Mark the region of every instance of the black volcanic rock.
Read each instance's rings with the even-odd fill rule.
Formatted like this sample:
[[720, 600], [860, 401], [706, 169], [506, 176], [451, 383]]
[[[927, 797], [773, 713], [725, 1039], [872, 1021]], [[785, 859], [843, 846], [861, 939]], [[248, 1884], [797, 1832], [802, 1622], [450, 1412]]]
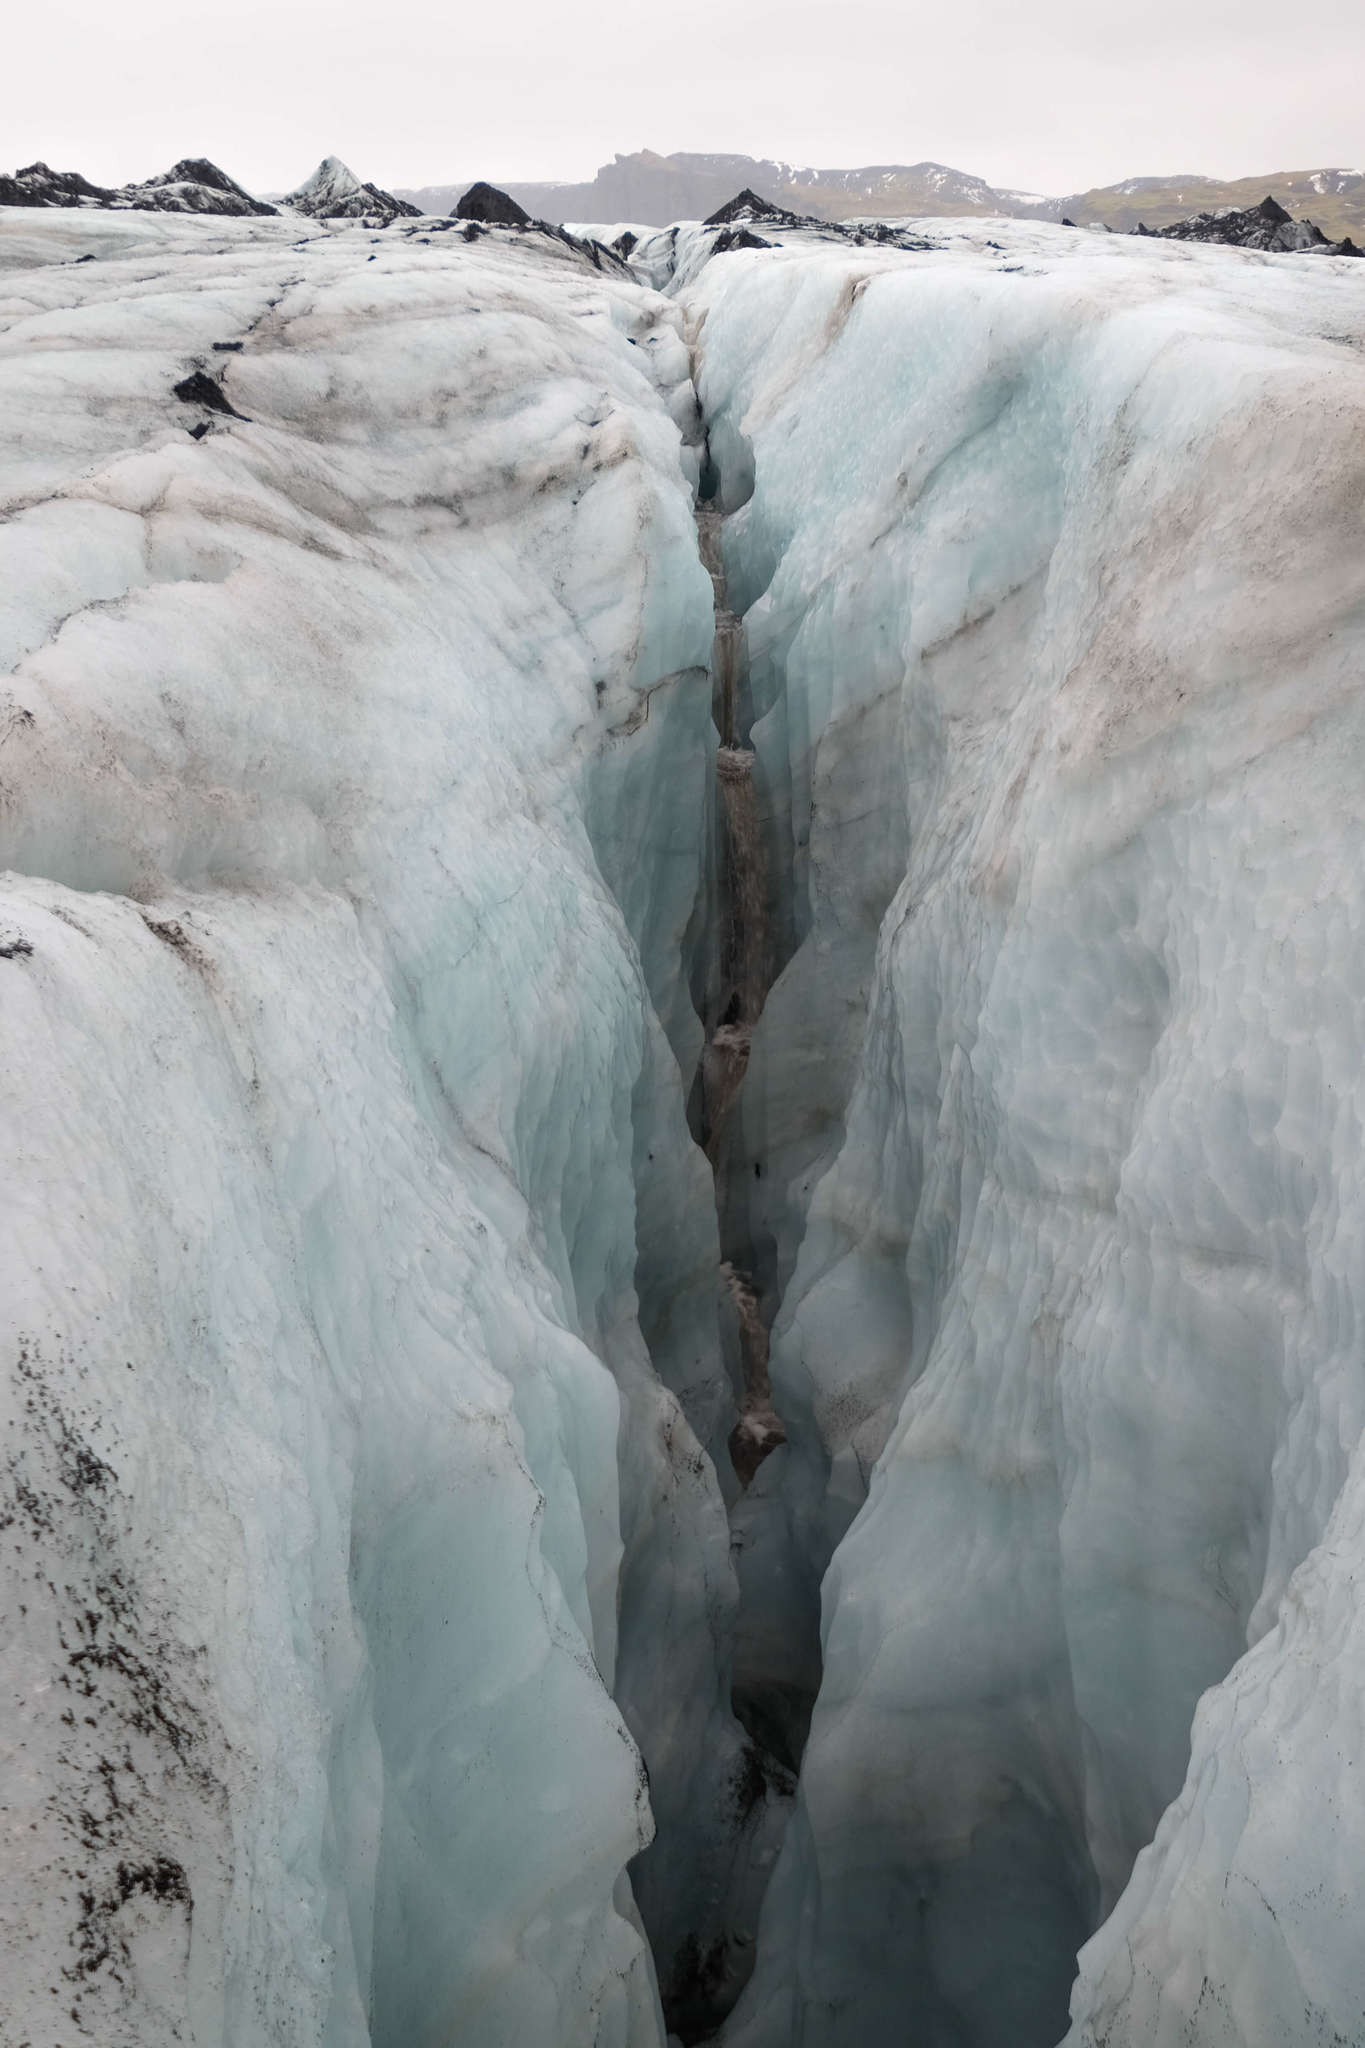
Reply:
[[883, 221], [869, 220], [838, 222], [805, 217], [767, 201], [747, 187], [701, 224], [708, 229], [718, 229], [710, 250], [712, 256], [743, 249], [769, 249], [779, 245], [756, 231], [759, 227], [800, 232], [821, 241], [850, 243], [859, 248], [873, 243], [921, 253], [936, 245], [906, 230]]
[[181, 159], [167, 172], [144, 181], [148, 185], [158, 186], [179, 182], [197, 184], [229, 196], [249, 197], [239, 185], [209, 159]]
[[0, 175], [0, 204], [14, 206], [47, 207], [110, 206], [117, 196], [112, 190], [91, 185], [80, 173], [55, 173], [44, 163], [39, 161], [15, 171], [13, 176]]
[[96, 187], [78, 173], [55, 173], [41, 161], [20, 169], [12, 177], [0, 176], [0, 204], [39, 207], [77, 207], [107, 210], [149, 210], [236, 216], [274, 216], [276, 208], [257, 200], [208, 159], [183, 159], [168, 171], [116, 189]]
[[483, 181], [477, 181], [458, 199], [453, 218], [507, 226], [525, 226], [531, 224], [531, 216], [505, 192]]
[[702, 224], [706, 227], [722, 227], [757, 220], [778, 223], [792, 227], [808, 224], [803, 217], [763, 199], [749, 188], [745, 188], [733, 198], [710, 215]]
[[1355, 255], [1360, 253], [1348, 236], [1340, 243], [1332, 243], [1310, 220], [1297, 221], [1269, 194], [1257, 207], [1199, 213], [1161, 228], [1149, 229], [1140, 221], [1134, 233], [1157, 238], [1205, 242], [1271, 252]]
[[491, 226], [504, 226], [531, 231], [536, 236], [561, 245], [587, 261], [599, 272], [605, 262], [629, 276], [620, 247], [607, 248], [595, 241], [571, 235], [563, 226], [532, 217], [505, 192], [483, 181], [478, 181], [460, 197], [450, 218], [464, 222], [464, 238], [472, 241]]
[[208, 159], [182, 159], [166, 172], [148, 178], [139, 185], [124, 188], [116, 195], [115, 204], [159, 210], [247, 217], [276, 216], [278, 208], [256, 199]]
[[717, 237], [712, 250], [713, 255], [741, 249], [767, 249], [773, 247], [772, 243], [755, 234], [747, 227], [727, 227]]
[[217, 380], [198, 369], [174, 385], [174, 395], [183, 402], [200, 404], [217, 413], [249, 423], [232, 405]]

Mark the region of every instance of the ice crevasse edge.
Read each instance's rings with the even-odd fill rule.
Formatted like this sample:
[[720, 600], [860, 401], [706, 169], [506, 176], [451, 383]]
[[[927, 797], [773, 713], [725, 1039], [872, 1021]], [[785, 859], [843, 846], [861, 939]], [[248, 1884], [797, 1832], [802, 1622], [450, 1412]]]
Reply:
[[748, 632], [758, 773], [768, 788], [791, 957], [759, 1024], [741, 1106], [753, 1241], [769, 1246], [773, 1389], [790, 1434], [743, 1505], [741, 1670], [787, 1644], [793, 1697], [823, 1668], [795, 1815], [765, 1908], [757, 1972], [726, 2043], [869, 2042], [1255, 2043], [1365, 2040], [1365, 1959], [1357, 1932], [1365, 1863], [1361, 1326], [1362, 658], [1365, 653], [1365, 303], [1339, 265], [1318, 292], [1266, 261], [1135, 261], [1120, 244], [992, 230], [925, 260], [786, 252], [710, 263], [690, 288], [705, 341], [700, 389], [721, 474], [737, 481], [726, 554]]
[[[5, 760], [6, 1146], [16, 1225], [4, 1258], [14, 1374], [7, 1379], [5, 2000], [19, 2039], [136, 2042], [661, 2040], [657, 1992], [624, 1866], [654, 1832], [641, 1758], [610, 1691], [656, 1728], [654, 1808], [707, 1815], [740, 1751], [716, 1660], [733, 1586], [715, 1471], [695, 1437], [726, 1419], [708, 1173], [686, 1134], [678, 1063], [700, 1043], [679, 964], [697, 887], [709, 748], [710, 585], [698, 562], [676, 411], [695, 416], [674, 309], [569, 257], [460, 250], [442, 264], [416, 243], [138, 222], [6, 224]], [[194, 440], [172, 388], [192, 360], [224, 379], [237, 419]], [[634, 1574], [666, 1604], [667, 1652], [635, 1642]]]
[[[690, 529], [686, 317], [723, 487], [786, 966], [759, 1025], [734, 1143], [764, 1167], [745, 1187], [776, 1328], [772, 1376], [791, 1434], [742, 1503], [737, 1673], [816, 1708], [798, 1803], [731, 2042], [1056, 2040], [1072, 1993], [1076, 2043], [1351, 2038], [1365, 2003], [1350, 1903], [1365, 1857], [1349, 1775], [1360, 1754], [1357, 988], [1362, 324], [1358, 290], [1224, 254], [964, 234], [928, 261], [806, 249], [731, 255], [696, 272], [676, 303], [508, 251], [323, 236], [116, 222], [80, 270], [70, 225], [24, 226], [4, 288], [6, 382], [33, 424], [10, 430], [4, 1008], [21, 1232], [12, 1266], [16, 1548], [5, 1547], [14, 1779], [6, 1967], [34, 2041], [55, 2041], [52, 1982], [104, 2040], [658, 2041], [651, 1968], [622, 1871], [651, 1828], [637, 1752], [607, 1690], [654, 1739], [651, 1792], [707, 1896], [706, 1849], [740, 1745], [724, 1701], [734, 1603], [718, 1480], [729, 1396], [716, 1342], [709, 1179], [681, 1118], [699, 1036], [682, 978], [709, 774], [709, 590]], [[190, 443], [166, 393], [188, 357], [237, 336], [232, 401], [251, 422]]]

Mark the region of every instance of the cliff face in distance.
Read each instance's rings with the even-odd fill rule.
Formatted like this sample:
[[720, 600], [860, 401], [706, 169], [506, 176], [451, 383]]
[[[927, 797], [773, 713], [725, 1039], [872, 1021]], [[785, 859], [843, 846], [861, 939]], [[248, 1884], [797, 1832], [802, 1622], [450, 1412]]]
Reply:
[[[1332, 241], [1365, 231], [1365, 170], [1323, 169], [1265, 173], [1227, 182], [1192, 173], [1136, 178], [1056, 198], [992, 185], [980, 178], [933, 162], [848, 169], [821, 169], [739, 155], [640, 151], [617, 156], [589, 181], [574, 183], [497, 181], [534, 216], [555, 220], [626, 221], [663, 226], [680, 219], [703, 219], [745, 185], [793, 211], [822, 218], [991, 215], [1101, 223], [1120, 231], [1165, 226], [1196, 212], [1255, 206], [1270, 191], [1297, 217], [1307, 215]], [[469, 178], [399, 193], [428, 213], [450, 212]]]

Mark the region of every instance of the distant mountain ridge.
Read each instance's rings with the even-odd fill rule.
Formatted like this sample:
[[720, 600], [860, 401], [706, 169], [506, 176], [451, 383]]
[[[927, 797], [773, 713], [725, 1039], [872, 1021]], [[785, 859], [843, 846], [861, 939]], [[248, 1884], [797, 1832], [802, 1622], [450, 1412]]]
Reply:
[[1293, 214], [1309, 218], [1331, 241], [1350, 236], [1359, 241], [1365, 228], [1365, 171], [1336, 167], [1294, 171], [1278, 171], [1226, 182], [1192, 175], [1127, 180], [1116, 186], [1097, 189], [1064, 202], [1064, 211], [1077, 222], [1100, 221], [1118, 231], [1133, 231], [1140, 222], [1150, 229], [1164, 228], [1196, 214], [1252, 210], [1270, 193]]
[[41, 160], [0, 177], [0, 206], [169, 211], [208, 215], [275, 216], [281, 208], [320, 219], [372, 218], [387, 226], [395, 218], [416, 215], [418, 208], [355, 176], [338, 158], [329, 155], [300, 187], [279, 198], [279, 205], [255, 197], [207, 158], [184, 158], [166, 172], [115, 189], [95, 185], [78, 172], [55, 172]]
[[[792, 211], [834, 220], [932, 215], [999, 215], [1110, 226], [1118, 231], [1168, 226], [1195, 213], [1253, 207], [1270, 193], [1297, 214], [1307, 214], [1330, 240], [1365, 234], [1365, 171], [1337, 167], [1270, 173], [1226, 182], [1195, 173], [1140, 177], [1059, 197], [993, 186], [982, 178], [933, 162], [829, 170], [740, 155], [641, 151], [616, 157], [587, 183], [502, 182], [502, 187], [532, 215], [559, 221], [630, 221], [662, 227], [680, 219], [704, 219], [746, 186]], [[449, 213], [470, 179], [445, 184], [397, 192], [424, 212]]]
[[[984, 179], [935, 162], [826, 170], [742, 155], [679, 152], [667, 157], [648, 150], [618, 156], [586, 183], [510, 183], [500, 188], [534, 219], [556, 222], [620, 223], [665, 226], [679, 220], [705, 220], [743, 191], [753, 191], [768, 205], [824, 221], [893, 220], [926, 216], [1002, 216], [1156, 232], [1202, 217], [1255, 211], [1270, 196], [1302, 225], [1309, 222], [1328, 242], [1365, 241], [1365, 171], [1335, 167], [1264, 174], [1225, 182], [1194, 173], [1137, 177], [1061, 198], [991, 185]], [[256, 198], [206, 158], [186, 158], [158, 176], [113, 189], [93, 184], [76, 172], [56, 172], [40, 161], [0, 178], [0, 206], [142, 209], [211, 214], [271, 214], [279, 207], [318, 218], [390, 220], [413, 213], [450, 215], [473, 180], [390, 192], [357, 177], [341, 160], [330, 156], [292, 193]]]
[[98, 187], [79, 174], [54, 172], [42, 161], [20, 168], [12, 176], [0, 174], [0, 205], [118, 210], [147, 210], [243, 216], [273, 216], [277, 208], [257, 199], [206, 158], [182, 159], [168, 171], [119, 188]]
[[[827, 171], [743, 155], [680, 152], [666, 157], [647, 150], [618, 156], [586, 183], [528, 183], [503, 180], [502, 188], [531, 213], [554, 219], [629, 220], [660, 227], [681, 219], [704, 219], [745, 187], [780, 205], [810, 217], [838, 219], [861, 215], [885, 216], [913, 212], [1001, 212], [991, 188], [981, 180], [934, 163]], [[415, 190], [403, 188], [399, 194], [429, 212], [448, 212], [469, 180]]]

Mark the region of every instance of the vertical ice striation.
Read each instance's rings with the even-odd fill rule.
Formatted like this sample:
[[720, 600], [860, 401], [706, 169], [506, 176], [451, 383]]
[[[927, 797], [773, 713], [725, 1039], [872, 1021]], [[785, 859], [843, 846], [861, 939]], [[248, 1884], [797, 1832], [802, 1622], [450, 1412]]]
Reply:
[[8, 1190], [0, 1653], [0, 2032], [37, 2047], [319, 2043], [324, 2048], [651, 2048], [710, 2035], [759, 1958], [721, 2037], [734, 2048], [1199, 2048], [1362, 2038], [1362, 1294], [1365, 324], [1356, 269], [1030, 228], [945, 227], [922, 255], [804, 237], [720, 256], [686, 228], [644, 253], [672, 302], [545, 236], [343, 226], [300, 244], [284, 222], [27, 214], [0, 219], [0, 990]]
[[[0, 961], [7, 1162], [3, 1743], [7, 1852], [0, 1881], [4, 2037], [32, 2042], [402, 2045], [663, 2042], [658, 1992], [627, 1870], [657, 1827], [664, 1863], [635, 1861], [638, 1896], [659, 1935], [724, 1919], [746, 1763], [728, 1701], [729, 1533], [707, 1443], [723, 1448], [733, 1409], [716, 1334], [717, 1244], [708, 1168], [687, 1135], [679, 1063], [698, 1056], [682, 949], [698, 886], [712, 745], [707, 668], [713, 613], [691, 517], [688, 356], [669, 305], [533, 236], [515, 249], [347, 229], [300, 250], [280, 225], [107, 219], [0, 222], [5, 407]], [[196, 364], [221, 379], [241, 419], [209, 424], [172, 392]]]
[[1359, 1356], [1361, 878], [1364, 392], [1362, 303], [1346, 265], [1315, 280], [1207, 251], [1152, 260], [1130, 245], [953, 231], [940, 253], [909, 259], [809, 245], [713, 260], [683, 293], [704, 338], [701, 393], [719, 473], [739, 480], [725, 531], [731, 595], [745, 622], [757, 778], [774, 842], [777, 979], [757, 1026], [740, 1105], [757, 1271], [774, 1302], [773, 1392], [791, 1436], [746, 1495], [739, 1662], [792, 1704], [820, 1684], [795, 1814], [765, 1908], [757, 1972], [723, 2038], [738, 2048], [1057, 2043], [1072, 2005], [1074, 2046], [1357, 2039], [1364, 2009], [1352, 1908], [1365, 1858], [1353, 1781], [1361, 1769], [1358, 1516], [1351, 1481], [1365, 1401]]

